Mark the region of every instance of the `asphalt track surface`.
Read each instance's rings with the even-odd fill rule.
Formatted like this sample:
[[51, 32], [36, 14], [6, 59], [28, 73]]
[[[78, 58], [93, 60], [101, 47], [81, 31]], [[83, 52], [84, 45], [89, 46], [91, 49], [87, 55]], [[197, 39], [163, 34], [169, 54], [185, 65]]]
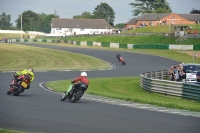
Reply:
[[[31, 86], [30, 90], [28, 90], [16, 97], [5, 95], [12, 78], [12, 73], [8, 72], [0, 73], [0, 128], [37, 133], [88, 133], [200, 133], [200, 118], [167, 113], [161, 112], [151, 111], [143, 109], [133, 108], [94, 101], [83, 97], [78, 103], [71, 103], [67, 101], [60, 101], [60, 94], [53, 93], [46, 90], [41, 87], [40, 84], [50, 81], [72, 79], [80, 74], [80, 71], [51, 71], [47, 72], [35, 72], [35, 79]], [[114, 69], [108, 70], [95, 70], [87, 72], [89, 78], [102, 77], [138, 76], [142, 73], [151, 71], [164, 70], [168, 69], [172, 65], [177, 63], [176, 61], [156, 56], [134, 53], [113, 51], [82, 48], [67, 47], [33, 44], [27, 44], [30, 46], [42, 47], [56, 49], [68, 51], [76, 53], [86, 54], [92, 56], [102, 59], [114, 65]], [[125, 59], [127, 63], [125, 66], [118, 62], [116, 58], [116, 53], [120, 53]]]

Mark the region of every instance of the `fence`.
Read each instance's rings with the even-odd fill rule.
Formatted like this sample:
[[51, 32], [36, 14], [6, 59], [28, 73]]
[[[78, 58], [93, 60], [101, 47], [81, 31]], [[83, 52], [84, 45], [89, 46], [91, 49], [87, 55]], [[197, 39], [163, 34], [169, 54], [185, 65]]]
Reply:
[[166, 80], [162, 80], [168, 77], [168, 72], [167, 70], [163, 70], [161, 71], [147, 72], [140, 75], [141, 79], [140, 82], [140, 86], [144, 89], [148, 91], [159, 93], [167, 95], [182, 97], [184, 98], [196, 100], [200, 100], [200, 85], [192, 83], [187, 83], [172, 81]]

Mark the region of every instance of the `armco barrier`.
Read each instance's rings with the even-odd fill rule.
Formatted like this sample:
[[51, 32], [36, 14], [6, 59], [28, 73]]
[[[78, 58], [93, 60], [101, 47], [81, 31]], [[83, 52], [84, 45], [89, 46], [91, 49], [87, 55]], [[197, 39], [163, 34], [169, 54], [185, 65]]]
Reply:
[[148, 91], [155, 92], [155, 93], [159, 93], [167, 95], [182, 97], [184, 98], [196, 100], [200, 100], [200, 85], [199, 85], [192, 83], [186, 83], [174, 81], [164, 80], [162, 80], [168, 77], [168, 71], [166, 70], [162, 70], [164, 71], [159, 71], [147, 72], [140, 75], [141, 79], [140, 82], [140, 86], [144, 89]]

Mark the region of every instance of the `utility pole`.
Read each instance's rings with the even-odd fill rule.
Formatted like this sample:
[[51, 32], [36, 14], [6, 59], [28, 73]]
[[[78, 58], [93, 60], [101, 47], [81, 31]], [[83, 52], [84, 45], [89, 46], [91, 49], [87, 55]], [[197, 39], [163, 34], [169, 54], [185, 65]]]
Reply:
[[21, 40], [22, 38], [22, 13], [21, 15]]

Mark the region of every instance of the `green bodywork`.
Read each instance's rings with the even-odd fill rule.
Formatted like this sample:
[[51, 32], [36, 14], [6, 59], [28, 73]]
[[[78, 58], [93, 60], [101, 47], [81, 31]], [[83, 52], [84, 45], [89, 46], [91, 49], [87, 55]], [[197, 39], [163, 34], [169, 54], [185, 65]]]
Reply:
[[69, 95], [67, 94], [71, 91], [72, 87], [72, 84], [70, 84], [66, 92], [66, 95]]

